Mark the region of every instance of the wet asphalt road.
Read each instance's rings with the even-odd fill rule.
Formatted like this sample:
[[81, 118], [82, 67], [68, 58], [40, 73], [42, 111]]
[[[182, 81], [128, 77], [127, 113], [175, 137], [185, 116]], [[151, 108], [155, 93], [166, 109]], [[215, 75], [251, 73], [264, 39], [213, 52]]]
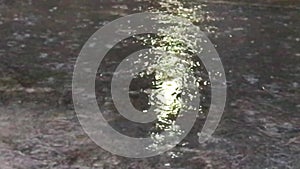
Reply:
[[[293, 169], [300, 169], [300, 116], [299, 112], [300, 106], [299, 78], [300, 74], [300, 3], [296, 1], [249, 2], [219, 1], [202, 2], [198, 1], [189, 1], [187, 5], [206, 4], [203, 8], [207, 20], [198, 26], [208, 32], [208, 36], [215, 45], [224, 65], [228, 82], [228, 94], [226, 108], [221, 122], [212, 140], [204, 144], [198, 144], [196, 133], [200, 130], [203, 119], [199, 118], [195, 126], [189, 135], [182, 143], [172, 150], [159, 156], [145, 159], [129, 159], [113, 155], [94, 144], [85, 134], [81, 128], [72, 109], [70, 89], [72, 72], [75, 61], [82, 46], [91, 34], [108, 22], [131, 13], [142, 11], [156, 4], [143, 1], [134, 3], [118, 1], [90, 2], [64, 0], [47, 2], [41, 1], [26, 2], [6, 1], [0, 1], [0, 154], [0, 168], [8, 169], [13, 168], [57, 168], [61, 169], [90, 168], [172, 169], [233, 168], [260, 169], [264, 168]], [[116, 123], [126, 130], [131, 130], [130, 124], [121, 122], [118, 115], [108, 115], [112, 123]], [[110, 107], [112, 100], [101, 95], [105, 90], [99, 90], [99, 98], [107, 108], [107, 113], [115, 111]], [[106, 89], [109, 77], [101, 77], [99, 89]], [[116, 56], [123, 54], [116, 52]]]

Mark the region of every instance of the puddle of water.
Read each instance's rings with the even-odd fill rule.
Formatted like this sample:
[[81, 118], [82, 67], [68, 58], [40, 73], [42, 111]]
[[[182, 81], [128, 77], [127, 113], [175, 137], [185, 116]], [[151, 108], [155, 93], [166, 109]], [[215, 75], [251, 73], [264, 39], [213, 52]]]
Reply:
[[[299, 136], [299, 69], [299, 13], [297, 9], [299, 5], [290, 8], [253, 5], [247, 5], [229, 1], [223, 2], [208, 2], [203, 4], [197, 1], [185, 2], [184, 8], [179, 1], [160, 1], [160, 4], [152, 3], [152, 10], [159, 9], [193, 20], [202, 29], [207, 31], [213, 42], [217, 45], [217, 49], [225, 66], [230, 84], [227, 108], [220, 126], [217, 131], [214, 141], [202, 145], [198, 145], [196, 133], [200, 131], [202, 120], [198, 121], [191, 133], [177, 148], [158, 157], [148, 159], [143, 162], [115, 157], [98, 149], [90, 142], [85, 142], [78, 138], [75, 145], [70, 147], [69, 143], [63, 143], [64, 147], [68, 147], [72, 150], [50, 149], [54, 154], [58, 152], [60, 157], [65, 158], [70, 164], [63, 164], [53, 155], [48, 155], [49, 160], [58, 164], [36, 162], [32, 164], [26, 163], [29, 167], [36, 166], [59, 166], [67, 168], [78, 166], [108, 166], [117, 168], [131, 166], [135, 168], [196, 168], [200, 166], [218, 168], [288, 168], [298, 168]], [[1, 102], [9, 102], [21, 100], [25, 102], [34, 102], [41, 105], [47, 103], [48, 99], [56, 103], [61, 94], [51, 94], [47, 93], [49, 87], [64, 94], [63, 102], [70, 104], [70, 77], [66, 76], [72, 74], [74, 62], [82, 45], [93, 32], [108, 22], [121, 16], [140, 11], [147, 11], [151, 3], [142, 1], [136, 3], [120, 1], [94, 4], [87, 2], [66, 0], [48, 3], [33, 1], [13, 3], [5, 3], [0, 5], [0, 49], [1, 89], [18, 89], [18, 93], [8, 94], [0, 94]], [[131, 130], [130, 124], [118, 117], [109, 97], [108, 83], [110, 79], [109, 74], [113, 70], [111, 66], [119, 62], [107, 63], [103, 76], [99, 76], [97, 93], [99, 102], [103, 102], [107, 115], [124, 130]], [[180, 101], [168, 92], [181, 93], [176, 88], [182, 84], [172, 76], [170, 81], [164, 81], [156, 91], [169, 96], [166, 102], [167, 107], [163, 103], [161, 109], [180, 107]], [[30, 143], [32, 139], [23, 139], [15, 137], [20, 142], [24, 142], [14, 150], [8, 150], [19, 160], [29, 161], [33, 158], [39, 159], [44, 157], [36, 151], [30, 156], [30, 148], [26, 149], [26, 145]], [[24, 130], [24, 134], [32, 136], [37, 141], [35, 151], [38, 147], [49, 148], [44, 143], [48, 142], [52, 143], [54, 138], [64, 138], [64, 134], [46, 138], [46, 142], [41, 142], [41, 134], [37, 134], [39, 129], [43, 128], [43, 119], [39, 119], [42, 124], [36, 124], [36, 128], [29, 132]], [[22, 112], [16, 125], [22, 130], [22, 126], [31, 126], [27, 117], [23, 120], [22, 114], [37, 120], [25, 112], [42, 112], [46, 109], [57, 109], [53, 106], [21, 111], [15, 107], [16, 111]], [[164, 112], [160, 118], [161, 123], [153, 124], [149, 127], [141, 127], [140, 130], [151, 131], [152, 127], [163, 128], [171, 123], [165, 120]], [[164, 64], [155, 66], [163, 74], [167, 71]], [[113, 55], [117, 58], [122, 55], [122, 49], [118, 49]], [[157, 42], [172, 42], [176, 43], [178, 39], [166, 39]], [[20, 155], [15, 151], [23, 151], [26, 157]], [[176, 75], [183, 76], [182, 72], [173, 71]], [[156, 80], [163, 80], [163, 76], [157, 75]], [[9, 113], [4, 116], [11, 118], [16, 118]], [[188, 65], [182, 64], [183, 70], [187, 70]], [[170, 115], [177, 111], [165, 111]], [[62, 112], [66, 117], [73, 117], [72, 113], [66, 115]], [[87, 160], [91, 157], [95, 159], [94, 162]], [[60, 124], [55, 122], [50, 128]], [[160, 95], [153, 95], [153, 100]], [[205, 119], [205, 114], [198, 115]], [[75, 121], [69, 120], [70, 126]], [[79, 134], [61, 130], [66, 133]], [[206, 76], [203, 72], [199, 77]], [[67, 138], [70, 143], [75, 141]], [[14, 140], [13, 137], [6, 140]], [[195, 13], [196, 9], [201, 11]], [[172, 99], [174, 104], [170, 105]], [[166, 57], [165, 62], [170, 58]]]

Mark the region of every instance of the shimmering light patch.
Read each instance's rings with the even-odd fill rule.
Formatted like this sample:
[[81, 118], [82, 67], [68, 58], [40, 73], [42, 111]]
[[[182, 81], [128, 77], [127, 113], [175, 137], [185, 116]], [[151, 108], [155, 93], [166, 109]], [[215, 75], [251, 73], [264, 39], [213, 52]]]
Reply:
[[[153, 37], [149, 36], [145, 38], [140, 38], [145, 44], [151, 46], [156, 52], [161, 50], [166, 52], [170, 55], [156, 53], [158, 59], [155, 65], [150, 66], [146, 71], [146, 75], [154, 73], [156, 82], [155, 81], [156, 89], [152, 90], [150, 96], [150, 101], [151, 105], [156, 105], [155, 114], [156, 112], [158, 121], [155, 126], [155, 130], [151, 134], [151, 136], [156, 143], [148, 147], [148, 149], [159, 149], [160, 146], [165, 145], [164, 141], [166, 136], [160, 135], [160, 131], [167, 131], [168, 135], [173, 138], [175, 135], [179, 135], [185, 132], [181, 130], [179, 126], [175, 124], [176, 119], [179, 115], [180, 109], [190, 109], [202, 111], [202, 108], [187, 106], [188, 103], [186, 103], [180, 99], [182, 95], [186, 95], [192, 99], [197, 93], [192, 94], [188, 91], [187, 79], [192, 80], [193, 84], [198, 87], [197, 80], [193, 75], [192, 67], [199, 67], [201, 63], [192, 61], [191, 53], [195, 53], [194, 49], [197, 44], [194, 40], [197, 35], [192, 32], [199, 32], [198, 30], [192, 31], [187, 29], [191, 29], [190, 23], [182, 22], [175, 20], [167, 15], [157, 15], [160, 17], [153, 18], [161, 23], [165, 23], [175, 25], [167, 30], [163, 29], [159, 29], [159, 37]], [[202, 6], [195, 6], [191, 8], [185, 7], [183, 3], [177, 0], [160, 0], [161, 9], [150, 9], [151, 12], [173, 15], [182, 17], [194, 23], [203, 21], [204, 19], [201, 10]], [[147, 57], [146, 53], [143, 57]], [[204, 82], [204, 84], [208, 84], [208, 82]], [[173, 140], [176, 141], [176, 136]]]

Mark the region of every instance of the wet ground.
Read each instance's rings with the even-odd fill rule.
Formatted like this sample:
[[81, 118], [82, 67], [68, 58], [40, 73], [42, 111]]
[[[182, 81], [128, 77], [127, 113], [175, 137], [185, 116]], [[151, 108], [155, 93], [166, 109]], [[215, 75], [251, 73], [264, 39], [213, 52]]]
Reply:
[[[151, 6], [158, 7], [154, 2], [140, 1], [135, 2], [129, 1], [92, 1], [88, 2], [78, 1], [14, 1], [2, 0], [0, 7], [0, 123], [0, 168], [7, 169], [14, 168], [18, 169], [43, 168], [76, 169], [98, 168], [165, 169], [238, 168], [254, 169], [271, 168], [285, 169], [292, 168], [296, 169], [300, 168], [300, 102], [299, 82], [300, 70], [300, 2], [294, 1], [273, 0], [267, 1], [188, 1], [187, 6], [204, 4], [205, 21], [199, 25], [203, 30], [208, 31], [208, 36], [215, 45], [224, 65], [228, 82], [228, 94], [226, 108], [221, 122], [212, 140], [203, 144], [197, 142], [197, 134], [200, 130], [203, 119], [199, 118], [195, 126], [187, 138], [175, 148], [159, 156], [145, 159], [129, 159], [113, 155], [100, 148], [89, 139], [81, 128], [72, 107], [71, 88], [71, 78], [74, 64], [81, 48], [85, 42], [95, 31], [108, 22], [125, 15], [146, 10]], [[111, 122], [120, 124], [126, 130], [130, 130], [130, 125], [119, 120], [119, 116], [111, 115]], [[105, 97], [101, 99], [101, 90], [99, 99], [103, 101], [105, 106], [111, 106], [111, 100]], [[109, 80], [104, 76], [100, 79], [103, 89]]]

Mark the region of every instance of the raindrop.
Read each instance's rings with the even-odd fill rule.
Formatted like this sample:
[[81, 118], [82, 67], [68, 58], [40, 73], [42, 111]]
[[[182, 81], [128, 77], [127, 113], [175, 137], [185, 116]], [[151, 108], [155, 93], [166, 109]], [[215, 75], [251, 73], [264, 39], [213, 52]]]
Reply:
[[48, 54], [46, 53], [41, 53], [39, 57], [40, 58], [47, 58], [48, 56]]
[[254, 76], [256, 75], [245, 75], [242, 77], [250, 83], [250, 84], [254, 84], [258, 82], [260, 80], [256, 77]]

